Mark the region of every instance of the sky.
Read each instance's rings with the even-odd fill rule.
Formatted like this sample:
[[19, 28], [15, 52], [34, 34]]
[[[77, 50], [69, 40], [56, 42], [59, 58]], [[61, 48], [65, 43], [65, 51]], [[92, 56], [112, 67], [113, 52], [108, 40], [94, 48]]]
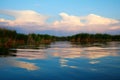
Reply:
[[119, 10], [120, 4], [120, 0], [0, 0], [0, 27], [4, 27], [6, 28], [13, 29], [20, 33], [28, 33], [47, 34], [60, 36], [64, 36], [71, 35], [79, 33], [101, 33], [116, 34], [120, 34], [120, 8]]

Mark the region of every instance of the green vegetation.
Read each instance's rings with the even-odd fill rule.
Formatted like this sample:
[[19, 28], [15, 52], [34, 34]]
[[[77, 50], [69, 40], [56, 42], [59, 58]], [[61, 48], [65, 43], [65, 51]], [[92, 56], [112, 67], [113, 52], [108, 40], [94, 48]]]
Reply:
[[34, 45], [38, 46], [42, 44], [50, 44], [52, 42], [60, 40], [63, 41], [68, 40], [66, 41], [77, 42], [82, 42], [80, 43], [85, 42], [101, 42], [116, 41], [120, 41], [120, 35], [114, 35], [104, 34], [100, 34], [96, 33], [98, 34], [93, 34], [83, 33], [70, 36], [66, 37], [61, 37], [53, 36], [45, 34], [44, 35], [40, 34], [34, 34], [34, 33], [26, 35], [27, 34], [22, 34], [15, 32], [17, 31], [5, 29], [4, 28], [0, 28], [0, 48], [7, 48], [5, 49], [11, 48], [15, 48], [19, 46], [26, 45]]
[[0, 55], [12, 55], [16, 56], [13, 54], [11, 54], [9, 49], [12, 48], [33, 48], [41, 46], [45, 44], [47, 44], [47, 45], [51, 43], [51, 42], [58, 41], [69, 41], [73, 43], [73, 44], [78, 43], [87, 43], [102, 42], [116, 41], [120, 41], [120, 35], [116, 35], [102, 34], [93, 34], [83, 33], [70, 36], [64, 37], [66, 36], [61, 37], [53, 36], [45, 34], [44, 35], [42, 34], [33, 34], [35, 33], [29, 34], [22, 34], [15, 32], [17, 31], [5, 29], [4, 28], [0, 28]]
[[5, 49], [10, 48], [15, 48], [22, 45], [36, 45], [45, 44], [49, 44], [54, 41], [55, 41], [55, 36], [46, 35], [45, 33], [45, 35], [35, 34], [31, 33], [33, 34], [27, 34], [29, 35], [17, 33], [16, 31], [12, 30], [11, 30], [0, 28], [0, 48], [7, 48]]
[[102, 34], [99, 33], [95, 34], [81, 33], [82, 34], [78, 34], [68, 37], [69, 41], [74, 42], [105, 42], [116, 41], [120, 41], [120, 35], [116, 35]]

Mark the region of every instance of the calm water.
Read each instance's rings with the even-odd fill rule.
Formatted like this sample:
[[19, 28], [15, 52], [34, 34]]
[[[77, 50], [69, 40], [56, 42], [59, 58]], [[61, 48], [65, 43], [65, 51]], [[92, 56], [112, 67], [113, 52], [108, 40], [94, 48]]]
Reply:
[[120, 42], [116, 42], [102, 43], [87, 44], [83, 44], [75, 45], [77, 44], [72, 44], [69, 42], [55, 42], [57, 43], [53, 43], [46, 48], [34, 49], [17, 49], [17, 53], [16, 54], [17, 56], [0, 57], [0, 80], [120, 80]]

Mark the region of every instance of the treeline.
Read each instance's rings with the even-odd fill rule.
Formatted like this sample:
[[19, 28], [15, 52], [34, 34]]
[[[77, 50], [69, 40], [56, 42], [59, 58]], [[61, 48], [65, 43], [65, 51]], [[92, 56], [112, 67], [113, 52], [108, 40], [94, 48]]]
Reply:
[[58, 41], [64, 41], [79, 42], [101, 42], [116, 41], [120, 41], [120, 35], [116, 35], [102, 34], [98, 34], [100, 33], [94, 34], [82, 33], [70, 36], [65, 37], [67, 36], [61, 37], [53, 36], [45, 34], [44, 35], [42, 34], [33, 34], [35, 33], [27, 34], [22, 34], [18, 33], [14, 30], [10, 30], [2, 28], [0, 28], [0, 49], [1, 47], [8, 48], [14, 47], [15, 48], [16, 46], [25, 45], [37, 45], [39, 46], [41, 44], [50, 44], [51, 42]]
[[92, 34], [84, 33], [80, 33], [82, 34], [78, 34], [71, 36], [68, 37], [68, 40], [72, 42], [103, 42], [116, 41], [120, 41], [120, 35], [116, 35], [104, 34], [96, 33], [98, 34]]
[[45, 34], [44, 35], [31, 33], [32, 34], [25, 35], [27, 34], [23, 34], [17, 33], [17, 32], [13, 30], [9, 30], [4, 28], [0, 28], [0, 48], [4, 48], [2, 47], [7, 48], [9, 48], [18, 46], [23, 45], [36, 45], [45, 44], [49, 44], [54, 41], [55, 41], [55, 36], [53, 36]]

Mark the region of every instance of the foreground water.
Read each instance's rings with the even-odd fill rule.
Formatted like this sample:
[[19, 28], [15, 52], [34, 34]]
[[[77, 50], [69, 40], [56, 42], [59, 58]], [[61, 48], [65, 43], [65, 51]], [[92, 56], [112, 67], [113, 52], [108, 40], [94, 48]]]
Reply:
[[17, 49], [16, 56], [14, 56], [0, 57], [0, 80], [120, 80], [120, 42], [99, 43], [89, 44], [72, 44], [69, 42], [56, 42], [46, 47], [43, 47], [39, 49]]

